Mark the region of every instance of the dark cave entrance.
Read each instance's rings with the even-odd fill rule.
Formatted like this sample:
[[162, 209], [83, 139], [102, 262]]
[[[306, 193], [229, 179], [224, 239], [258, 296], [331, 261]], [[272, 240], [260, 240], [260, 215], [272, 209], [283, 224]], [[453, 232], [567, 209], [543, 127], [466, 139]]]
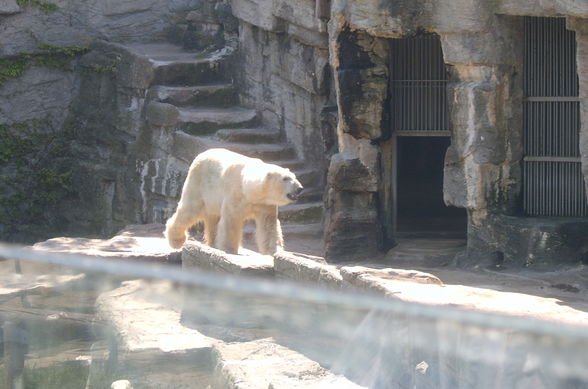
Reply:
[[422, 33], [407, 38], [390, 40], [390, 128], [392, 135], [391, 150], [391, 206], [392, 240], [401, 237], [465, 237], [467, 226], [467, 213], [465, 209], [446, 206], [443, 200], [443, 175], [445, 155], [451, 141], [451, 124], [449, 118], [449, 104], [446, 90], [448, 78], [439, 37], [435, 34]]
[[445, 136], [404, 136], [396, 138], [396, 164], [397, 168], [395, 184], [396, 190], [396, 226], [397, 236], [425, 237], [430, 236], [465, 237], [467, 225], [467, 215], [465, 209], [446, 206], [443, 200], [443, 172], [445, 153], [450, 144], [450, 138]]

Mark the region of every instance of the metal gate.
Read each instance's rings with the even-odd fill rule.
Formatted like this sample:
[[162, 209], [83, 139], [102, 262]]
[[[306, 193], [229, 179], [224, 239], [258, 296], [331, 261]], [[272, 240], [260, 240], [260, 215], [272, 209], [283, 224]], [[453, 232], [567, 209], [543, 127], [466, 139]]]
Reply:
[[[403, 221], [403, 232], [409, 232], [412, 237], [415, 228], [424, 233], [436, 231], [440, 232], [452, 229], [449, 225], [458, 225], [459, 237], [465, 228], [465, 210], [446, 207], [443, 201], [443, 161], [446, 149], [450, 142], [450, 129], [446, 88], [448, 80], [439, 37], [434, 34], [421, 34], [413, 37], [390, 40], [390, 123], [392, 136], [391, 143], [392, 158], [391, 163], [391, 224], [392, 240], [397, 237], [400, 216]], [[411, 158], [416, 158], [417, 164], [398, 166]], [[459, 223], [448, 223], [449, 220], [459, 220]]]
[[392, 39], [390, 44], [391, 64], [390, 86], [391, 94], [391, 128], [394, 135], [399, 136], [450, 136], [449, 127], [446, 90], [447, 76], [439, 36], [430, 34], [425, 34], [403, 39]]
[[523, 187], [523, 211], [530, 216], [588, 216], [588, 210], [581, 167], [579, 148], [580, 108], [578, 77], [576, 70], [576, 52], [575, 33], [565, 29], [565, 19], [559, 18], [525, 17], [524, 84], [523, 117], [524, 138]]

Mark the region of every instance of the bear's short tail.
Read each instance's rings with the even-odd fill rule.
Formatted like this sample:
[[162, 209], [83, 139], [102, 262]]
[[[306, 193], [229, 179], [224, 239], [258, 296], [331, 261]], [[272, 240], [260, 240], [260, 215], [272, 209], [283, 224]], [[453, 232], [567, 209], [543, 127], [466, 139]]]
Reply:
[[186, 234], [187, 230], [183, 228], [178, 228], [175, 224], [177, 212], [166, 222], [166, 228], [164, 234], [170, 246], [175, 249], [180, 249], [184, 244], [187, 238]]

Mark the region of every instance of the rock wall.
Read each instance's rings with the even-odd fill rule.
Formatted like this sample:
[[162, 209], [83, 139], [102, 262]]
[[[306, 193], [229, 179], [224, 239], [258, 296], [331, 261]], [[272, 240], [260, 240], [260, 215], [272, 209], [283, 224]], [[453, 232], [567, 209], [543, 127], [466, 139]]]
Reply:
[[[468, 209], [469, 218], [468, 239], [468, 263], [473, 265], [494, 262], [523, 266], [554, 261], [561, 253], [569, 263], [581, 259], [585, 243], [572, 245], [576, 248], [570, 252], [565, 228], [552, 226], [548, 220], [538, 224], [533, 233], [529, 232], [538, 220], [515, 216], [520, 212], [522, 144], [522, 19], [519, 15], [552, 16], [574, 16], [571, 27], [577, 31], [578, 53], [578, 67], [582, 84], [583, 118], [586, 118], [584, 27], [588, 6], [575, 1], [508, 1], [490, 2], [477, 0], [421, 2], [354, 1], [334, 0], [331, 6], [331, 20], [329, 24], [330, 62], [334, 72], [339, 119], [338, 129], [339, 153], [332, 158], [329, 171], [326, 232], [326, 253], [331, 257], [377, 254], [394, 244], [390, 231], [390, 199], [391, 145], [387, 123], [388, 39], [405, 37], [420, 31], [435, 33], [440, 37], [445, 62], [449, 71], [448, 97], [452, 130], [452, 141], [445, 158], [444, 197], [446, 204]], [[504, 240], [504, 223], [525, 228], [512, 228], [528, 243], [526, 248]], [[550, 253], [535, 261], [536, 251], [547, 241], [560, 241], [543, 249]], [[588, 120], [583, 120], [582, 155], [586, 155], [586, 124]]]
[[281, 131], [287, 139], [296, 149], [299, 158], [304, 159], [307, 164], [321, 170], [321, 176], [325, 176], [329, 153], [332, 149], [333, 128], [328, 125], [328, 113], [324, 109], [335, 102], [329, 101], [332, 85], [329, 64], [328, 39], [324, 22], [315, 16], [315, 0], [306, 0], [293, 2], [281, 0], [232, 0], [233, 13], [239, 20], [239, 71], [236, 75], [241, 94], [241, 102], [260, 111], [264, 125]]
[[[30, 139], [24, 132], [22, 142], [48, 142], [35, 146], [43, 151], [56, 149], [56, 142], [60, 144], [58, 169], [54, 171], [52, 166], [35, 166], [34, 159], [27, 157], [27, 174], [46, 173], [59, 174], [68, 181], [59, 183], [69, 194], [40, 193], [46, 208], [36, 213], [37, 220], [31, 220], [24, 206], [27, 201], [31, 207], [30, 181], [24, 187], [15, 172], [22, 167], [15, 160], [14, 137], [9, 144], [4, 140], [0, 148], [9, 153], [0, 162], [0, 170], [6, 178], [0, 190], [0, 239], [30, 241], [60, 234], [86, 235], [109, 234], [130, 222], [139, 222], [137, 208], [139, 186], [131, 172], [137, 168], [129, 153], [129, 145], [135, 143], [139, 137], [142, 90], [136, 85], [128, 85], [113, 76], [113, 58], [80, 58], [95, 40], [102, 39], [125, 43], [170, 39], [183, 42], [198, 36], [193, 11], [202, 8], [210, 2], [191, 0], [90, 1], [64, 0], [32, 2], [28, 5], [18, 5], [15, 0], [0, 1], [0, 125], [18, 135], [19, 126], [33, 126], [40, 135]], [[47, 189], [54, 183], [40, 185]], [[98, 76], [91, 81], [87, 74]], [[125, 64], [117, 64], [121, 70]], [[15, 176], [17, 181], [7, 178]]]
[[[191, 49], [219, 48], [235, 35], [238, 48], [232, 82], [239, 88], [239, 103], [259, 111], [263, 128], [273, 129], [295, 147], [297, 156], [319, 171], [325, 191], [325, 250], [330, 258], [377, 254], [394, 245], [391, 180], [393, 143], [389, 123], [389, 41], [423, 32], [438, 34], [449, 75], [448, 96], [452, 138], [444, 166], [444, 202], [468, 210], [468, 264], [499, 263], [527, 266], [565, 257], [567, 262], [580, 261], [588, 250], [588, 242], [569, 243], [581, 235], [583, 223], [523, 218], [520, 211], [522, 143], [522, 15], [566, 17], [568, 28], [576, 32], [582, 119], [580, 144], [584, 176], [588, 176], [588, 3], [573, 0], [438, 0], [434, 1], [384, 0], [231, 0], [143, 0], [131, 2], [61, 0], [22, 7], [12, 0], [0, 3], [0, 61], [20, 59], [24, 50], [35, 56], [43, 54], [43, 43], [61, 47], [85, 47], [100, 38], [82, 58], [80, 51], [69, 59], [68, 69], [33, 65], [16, 78], [0, 81], [0, 125], [48, 117], [51, 128], [68, 129], [68, 156], [76, 167], [71, 172], [77, 196], [62, 209], [63, 225], [80, 234], [108, 233], [129, 222], [162, 221], [171, 207], [168, 199], [177, 197], [194, 145], [169, 132], [179, 112], [161, 99], [147, 96], [154, 77], [144, 59], [111, 42], [126, 44], [167, 39]], [[537, 260], [538, 249], [548, 253]], [[506, 239], [504, 231], [519, 238]]]
[[85, 46], [97, 38], [119, 42], [136, 42], [161, 39], [173, 31], [176, 24], [186, 24], [186, 15], [204, 1], [194, 0], [173, 0], [169, 1], [153, 0], [124, 1], [114, 0], [54, 0], [23, 6], [17, 5], [15, 0], [5, 0], [0, 11], [0, 20], [2, 24], [2, 33], [0, 37], [0, 57], [18, 54], [23, 51], [35, 52], [39, 43], [51, 43], [57, 45], [70, 45]]

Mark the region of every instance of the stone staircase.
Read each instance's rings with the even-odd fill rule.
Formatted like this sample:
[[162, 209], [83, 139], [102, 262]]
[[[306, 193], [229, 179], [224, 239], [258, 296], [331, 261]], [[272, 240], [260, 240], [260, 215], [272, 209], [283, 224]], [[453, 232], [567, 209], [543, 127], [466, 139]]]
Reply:
[[147, 123], [154, 126], [164, 126], [172, 139], [172, 156], [189, 164], [198, 153], [210, 148], [222, 147], [236, 152], [287, 168], [293, 171], [306, 189], [298, 203], [280, 207], [280, 219], [284, 222], [307, 223], [321, 223], [323, 207], [322, 200], [322, 188], [318, 187], [320, 180], [317, 171], [306, 165], [303, 160], [299, 159], [294, 148], [288, 144], [278, 129], [265, 127], [259, 115], [255, 110], [239, 105], [237, 92], [231, 81], [227, 79], [231, 54], [227, 49], [206, 55], [200, 55], [184, 51], [180, 47], [169, 44], [161, 43], [128, 46], [130, 50], [148, 58], [153, 67], [154, 75], [152, 84], [147, 93], [145, 102]]

